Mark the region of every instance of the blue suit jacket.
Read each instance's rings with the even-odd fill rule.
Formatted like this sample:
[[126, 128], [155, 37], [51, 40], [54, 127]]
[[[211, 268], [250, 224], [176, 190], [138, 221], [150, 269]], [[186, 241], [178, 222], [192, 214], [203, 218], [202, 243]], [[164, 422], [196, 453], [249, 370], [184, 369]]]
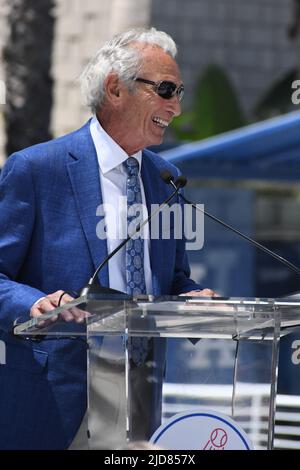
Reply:
[[[96, 226], [100, 219], [96, 214], [97, 206], [102, 203], [97, 156], [90, 133], [89, 122], [81, 129], [58, 139], [31, 147], [12, 155], [8, 160], [1, 174], [0, 187], [0, 339], [6, 342], [6, 365], [0, 365], [0, 449], [56, 449], [67, 448], [75, 435], [86, 409], [86, 350], [83, 341], [57, 340], [34, 343], [14, 338], [10, 333], [15, 319], [22, 316], [24, 320], [29, 319], [29, 311], [34, 302], [43, 296], [60, 289], [77, 291], [85, 285], [97, 267], [107, 254], [106, 241], [97, 239]], [[189, 269], [183, 240], [165, 239], [151, 240], [151, 264], [154, 295], [183, 293], [198, 287], [189, 278]], [[162, 182], [159, 175], [161, 170], [166, 168], [174, 174], [179, 173], [177, 169], [154, 154], [144, 150], [142, 162], [142, 177], [149, 212], [151, 203], [160, 203], [171, 193], [171, 188]], [[107, 265], [99, 274], [101, 285], [109, 286]]]

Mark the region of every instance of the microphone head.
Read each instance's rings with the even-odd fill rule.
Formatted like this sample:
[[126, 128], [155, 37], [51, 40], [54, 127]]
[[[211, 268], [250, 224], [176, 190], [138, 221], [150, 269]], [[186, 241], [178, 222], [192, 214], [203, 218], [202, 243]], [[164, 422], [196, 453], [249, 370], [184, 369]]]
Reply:
[[180, 175], [175, 182], [176, 186], [177, 187], [181, 187], [181, 188], [185, 186], [187, 183], [187, 178], [185, 176], [181, 175]]
[[161, 178], [163, 179], [165, 183], [170, 184], [171, 181], [174, 181], [174, 176], [167, 170], [162, 170], [160, 173]]

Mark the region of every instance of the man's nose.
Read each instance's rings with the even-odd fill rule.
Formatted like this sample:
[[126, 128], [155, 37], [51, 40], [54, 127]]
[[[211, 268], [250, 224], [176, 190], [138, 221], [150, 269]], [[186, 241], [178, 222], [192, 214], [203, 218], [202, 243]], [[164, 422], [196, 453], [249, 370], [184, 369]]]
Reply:
[[181, 113], [181, 106], [178, 95], [176, 93], [173, 97], [168, 100], [168, 110], [172, 111], [173, 116], [176, 117], [180, 115]]

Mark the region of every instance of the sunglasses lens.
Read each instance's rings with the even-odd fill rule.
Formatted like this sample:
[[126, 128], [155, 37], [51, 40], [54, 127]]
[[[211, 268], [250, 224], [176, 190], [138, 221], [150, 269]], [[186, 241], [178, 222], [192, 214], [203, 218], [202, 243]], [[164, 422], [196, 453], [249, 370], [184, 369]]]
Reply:
[[176, 84], [172, 82], [166, 81], [162, 81], [159, 85], [157, 89], [157, 92], [162, 98], [167, 99], [171, 99], [174, 95], [176, 93], [180, 101], [182, 98], [184, 93], [184, 89], [183, 85], [177, 88]]
[[157, 89], [157, 93], [160, 94], [158, 95], [165, 99], [169, 99], [173, 96], [175, 91], [177, 87], [175, 86], [177, 85], [172, 82], [166, 81], [162, 81], [159, 85]]

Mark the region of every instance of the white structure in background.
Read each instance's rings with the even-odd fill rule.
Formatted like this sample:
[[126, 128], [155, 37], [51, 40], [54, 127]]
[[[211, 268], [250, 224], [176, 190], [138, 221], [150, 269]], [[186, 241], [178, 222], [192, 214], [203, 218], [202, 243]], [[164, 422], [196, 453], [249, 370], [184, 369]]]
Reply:
[[133, 27], [148, 25], [150, 13], [151, 0], [100, 0], [87, 0], [83, 2], [79, 0], [57, 0], [56, 15], [56, 24], [53, 59], [54, 97], [54, 104], [52, 118], [52, 131], [55, 136], [62, 135], [75, 129], [84, 124], [91, 114], [82, 103], [78, 79], [84, 67], [91, 57], [101, 46], [104, 42], [114, 34]]
[[[104, 42], [114, 34], [131, 27], [148, 26], [150, 16], [151, 0], [100, 0], [61, 0], [57, 0], [54, 12], [56, 19], [53, 52], [52, 76], [54, 80], [52, 122], [51, 129], [54, 136], [58, 136], [74, 130], [84, 124], [91, 114], [82, 104], [78, 80], [79, 75], [90, 58]], [[9, 7], [9, 0], [0, 0], [0, 80], [4, 78], [3, 64], [1, 60], [1, 54], [5, 41], [6, 28], [7, 24], [6, 18]], [[0, 104], [0, 169], [4, 161], [4, 151], [5, 141], [2, 109]]]

